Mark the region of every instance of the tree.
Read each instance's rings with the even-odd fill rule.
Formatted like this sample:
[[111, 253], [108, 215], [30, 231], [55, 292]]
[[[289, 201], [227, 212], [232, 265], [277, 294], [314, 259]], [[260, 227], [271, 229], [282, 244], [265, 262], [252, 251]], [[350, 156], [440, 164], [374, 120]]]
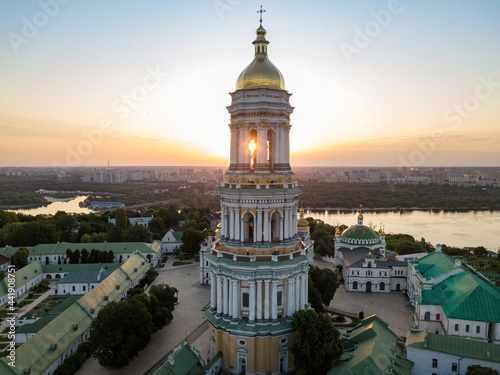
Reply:
[[158, 300], [159, 304], [163, 307], [165, 307], [171, 312], [175, 309], [174, 305], [177, 301], [177, 297], [175, 297], [175, 293], [169, 285], [165, 284], [157, 284], [151, 286], [149, 291], [150, 295], [154, 295]]
[[323, 256], [328, 255], [333, 255], [335, 246], [334, 239], [334, 228], [327, 224], [317, 224], [315, 231], [311, 235], [311, 239], [314, 240], [314, 248], [316, 252]]
[[129, 364], [132, 359], [137, 356], [138, 352], [146, 347], [155, 329], [153, 324], [151, 315], [144, 304], [137, 299], [133, 298], [119, 302], [110, 302], [103, 306], [95, 319], [91, 323], [89, 340], [93, 355], [100, 365], [107, 368], [120, 368]]
[[19, 247], [19, 249], [13, 254], [12, 258], [12, 262], [16, 268], [16, 269], [20, 269], [26, 266], [28, 263], [29, 250], [25, 247]]
[[122, 208], [120, 208], [115, 211], [115, 215], [116, 225], [118, 227], [123, 231], [127, 228], [128, 223], [128, 219], [125, 210]]
[[490, 367], [484, 367], [480, 365], [469, 365], [465, 374], [466, 375], [500, 375], [498, 371]]
[[84, 248], [81, 252], [81, 264], [88, 263], [89, 256], [89, 252], [88, 250]]
[[308, 288], [308, 302], [311, 307], [318, 313], [326, 312], [324, 306], [322, 302], [322, 298], [321, 294], [317, 288], [315, 288], [311, 280], [310, 276], [307, 277], [309, 277]]
[[309, 375], [326, 374], [332, 366], [333, 362], [340, 357], [343, 351], [339, 331], [335, 328], [331, 319], [328, 315], [311, 310], [300, 310], [293, 315], [293, 327], [297, 334], [296, 339], [291, 349], [295, 357], [295, 364], [303, 373]]
[[479, 257], [485, 257], [489, 254], [488, 253], [487, 249], [482, 246], [481, 246], [474, 248], [474, 255], [478, 256]]
[[162, 218], [158, 216], [152, 219], [148, 224], [148, 226], [152, 233], [156, 233], [157, 235], [161, 237], [166, 233], [165, 226], [165, 225]]
[[158, 298], [154, 294], [150, 294], [149, 296], [144, 293], [139, 293], [131, 297], [131, 299], [136, 299], [142, 303], [150, 314], [152, 318], [152, 322], [155, 328], [155, 332], [161, 329], [166, 325], [167, 319], [172, 320], [173, 316], [169, 309], [159, 303]]
[[182, 237], [182, 244], [180, 248], [182, 252], [189, 255], [193, 255], [199, 252], [201, 244], [205, 237], [202, 232], [192, 228], [188, 228], [183, 232]]
[[124, 231], [123, 236], [123, 240], [127, 242], [152, 242], [152, 234], [148, 227], [146, 227], [139, 225], [131, 225]]
[[339, 282], [337, 276], [331, 269], [323, 268], [312, 266], [309, 271], [310, 278], [314, 288], [318, 290], [321, 296], [321, 302], [326, 306], [328, 306], [333, 298], [336, 291], [339, 286]]

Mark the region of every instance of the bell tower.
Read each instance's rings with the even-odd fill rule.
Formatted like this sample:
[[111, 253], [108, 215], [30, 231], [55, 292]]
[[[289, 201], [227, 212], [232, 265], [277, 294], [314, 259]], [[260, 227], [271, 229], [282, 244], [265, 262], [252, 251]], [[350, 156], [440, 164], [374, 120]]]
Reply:
[[238, 77], [235, 91], [230, 93], [232, 101], [228, 109], [230, 116], [231, 147], [230, 164], [224, 180], [219, 188], [222, 218], [220, 239], [203, 256], [210, 266], [211, 306], [206, 315], [209, 321], [211, 357], [221, 351], [223, 367], [234, 374], [280, 374], [294, 369], [294, 359], [290, 349], [295, 337], [292, 325], [292, 314], [308, 307], [308, 269], [313, 261], [313, 246], [309, 239], [300, 237], [297, 228], [298, 197], [301, 191], [293, 176], [289, 160], [290, 117], [294, 108], [288, 103], [291, 95], [286, 89], [283, 76], [268, 58], [267, 32], [262, 25], [262, 7], [260, 25], [256, 32], [254, 59]]

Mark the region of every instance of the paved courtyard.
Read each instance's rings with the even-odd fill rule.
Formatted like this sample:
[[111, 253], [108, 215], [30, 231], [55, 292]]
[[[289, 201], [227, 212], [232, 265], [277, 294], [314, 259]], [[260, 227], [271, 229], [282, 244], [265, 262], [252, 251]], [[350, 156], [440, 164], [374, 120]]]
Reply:
[[[343, 283], [337, 290], [329, 306], [334, 309], [353, 313], [357, 316], [360, 311], [363, 311], [365, 317], [375, 314], [389, 324], [389, 328], [397, 335], [406, 337], [407, 332], [413, 323], [412, 318], [413, 314], [409, 303], [401, 292], [379, 293], [346, 292]], [[315, 259], [314, 264], [319, 267], [333, 269], [333, 264]]]

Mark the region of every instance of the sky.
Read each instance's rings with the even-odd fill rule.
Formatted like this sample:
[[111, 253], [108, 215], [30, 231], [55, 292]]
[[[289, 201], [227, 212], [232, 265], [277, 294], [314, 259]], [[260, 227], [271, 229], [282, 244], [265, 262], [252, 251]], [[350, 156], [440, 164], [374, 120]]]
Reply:
[[253, 42], [259, 22], [258, 8], [264, 5], [263, 24], [267, 31], [269, 59], [282, 71], [295, 110], [291, 118], [291, 166], [500, 166], [500, 2], [496, 0], [348, 0], [303, 1], [201, 0], [179, 1], [155, 0], [40, 0], [36, 1], [0, 0], [0, 166], [86, 166], [125, 165], [169, 166], [174, 165], [225, 166], [229, 164], [229, 116], [227, 109], [238, 75], [253, 59]]

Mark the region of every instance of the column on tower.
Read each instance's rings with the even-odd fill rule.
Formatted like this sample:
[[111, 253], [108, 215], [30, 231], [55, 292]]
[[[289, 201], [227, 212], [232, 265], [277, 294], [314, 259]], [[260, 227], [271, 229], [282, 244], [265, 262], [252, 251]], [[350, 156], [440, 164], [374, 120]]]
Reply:
[[293, 222], [292, 227], [293, 229], [292, 236], [296, 236], [297, 234], [297, 205], [294, 205], [292, 213], [292, 219], [293, 217], [292, 224]]
[[271, 319], [272, 321], [276, 321], [277, 319], [277, 292], [278, 281], [274, 280], [272, 280], [272, 292], [271, 311]]
[[258, 280], [256, 281], [257, 285], [257, 296], [256, 309], [257, 307], [256, 313], [256, 317], [257, 321], [261, 321], [262, 319], [262, 280]]
[[307, 303], [307, 296], [306, 281], [308, 276], [307, 271], [306, 273], [302, 273], [301, 278], [301, 293], [300, 306], [300, 310], [304, 310]]
[[263, 241], [266, 242], [270, 242], [269, 236], [270, 230], [269, 210], [267, 207], [263, 209], [263, 218], [264, 236]]
[[300, 300], [301, 296], [300, 280], [300, 276], [298, 275], [294, 277], [295, 287], [295, 306], [294, 310], [297, 311], [301, 310], [300, 309]]
[[239, 280], [235, 279], [234, 279], [230, 282], [232, 282], [232, 293], [233, 291], [232, 300], [232, 320], [235, 321], [239, 320]]
[[245, 220], [240, 214], [240, 223], [239, 221], [240, 227], [240, 242], [243, 243], [244, 243], [245, 239]]
[[236, 208], [235, 207], [234, 212], [235, 210], [234, 219], [235, 236], [234, 239], [236, 241], [240, 241], [240, 208]]
[[288, 239], [290, 237], [289, 234], [290, 225], [289, 224], [289, 209], [288, 207], [284, 207], [284, 218], [283, 222], [284, 234], [284, 239]]
[[229, 223], [230, 229], [229, 238], [231, 241], [234, 240], [235, 236], [235, 215], [234, 208], [230, 207], [229, 212], [230, 216], [229, 217]]
[[257, 211], [257, 241], [255, 242], [262, 242], [262, 234], [263, 220], [262, 209], [258, 208]]
[[228, 295], [228, 316], [231, 317], [232, 317], [232, 311], [233, 305], [232, 301], [233, 297], [233, 283], [231, 279], [228, 282], [229, 286]]
[[221, 202], [221, 238], [225, 238], [227, 237], [226, 234], [227, 229], [226, 214], [225, 207]]
[[255, 289], [256, 285], [255, 281], [250, 281], [249, 283], [250, 287], [249, 300], [249, 322], [253, 322], [255, 321], [256, 303], [256, 291]]
[[217, 276], [217, 315], [221, 316], [220, 315], [222, 314], [222, 309], [223, 305], [222, 300], [222, 278], [221, 276]]
[[291, 168], [289, 163], [290, 159], [290, 155], [289, 138], [290, 132], [289, 134], [290, 126], [288, 125], [285, 130], [284, 133], [284, 143], [283, 141], [284, 147], [284, 166], [286, 170], [290, 170], [290, 168]]
[[228, 288], [228, 279], [227, 277], [223, 277], [223, 314], [224, 316], [228, 316], [228, 305], [229, 301]]
[[235, 125], [230, 125], [231, 136], [230, 153], [230, 163], [229, 170], [231, 171], [236, 170], [236, 169], [238, 165], [238, 137], [237, 126]]
[[280, 158], [280, 149], [279, 151], [280, 143], [280, 127], [276, 127], [274, 132], [273, 139], [273, 143], [272, 150], [273, 148], [272, 157], [272, 161], [273, 169], [278, 170], [279, 170], [280, 164], [281, 163]]
[[243, 128], [239, 130], [239, 145], [238, 166], [238, 170], [243, 171], [248, 171], [250, 168], [250, 152], [248, 148], [248, 139], [247, 135], [249, 130]]
[[294, 312], [294, 282], [293, 278], [288, 278], [287, 281], [287, 317], [292, 317], [292, 316]]
[[211, 271], [210, 273], [211, 281], [211, 311], [217, 310], [216, 309], [216, 287], [217, 289], [216, 282], [216, 278], [214, 272]]
[[257, 146], [256, 153], [257, 151], [256, 164], [255, 169], [262, 171], [268, 169], [267, 160], [267, 127], [263, 121], [257, 131]]
[[284, 238], [284, 213], [281, 213], [279, 219], [279, 238], [280, 242], [282, 242]]
[[265, 321], [269, 321], [270, 317], [270, 280], [264, 280], [264, 319]]

